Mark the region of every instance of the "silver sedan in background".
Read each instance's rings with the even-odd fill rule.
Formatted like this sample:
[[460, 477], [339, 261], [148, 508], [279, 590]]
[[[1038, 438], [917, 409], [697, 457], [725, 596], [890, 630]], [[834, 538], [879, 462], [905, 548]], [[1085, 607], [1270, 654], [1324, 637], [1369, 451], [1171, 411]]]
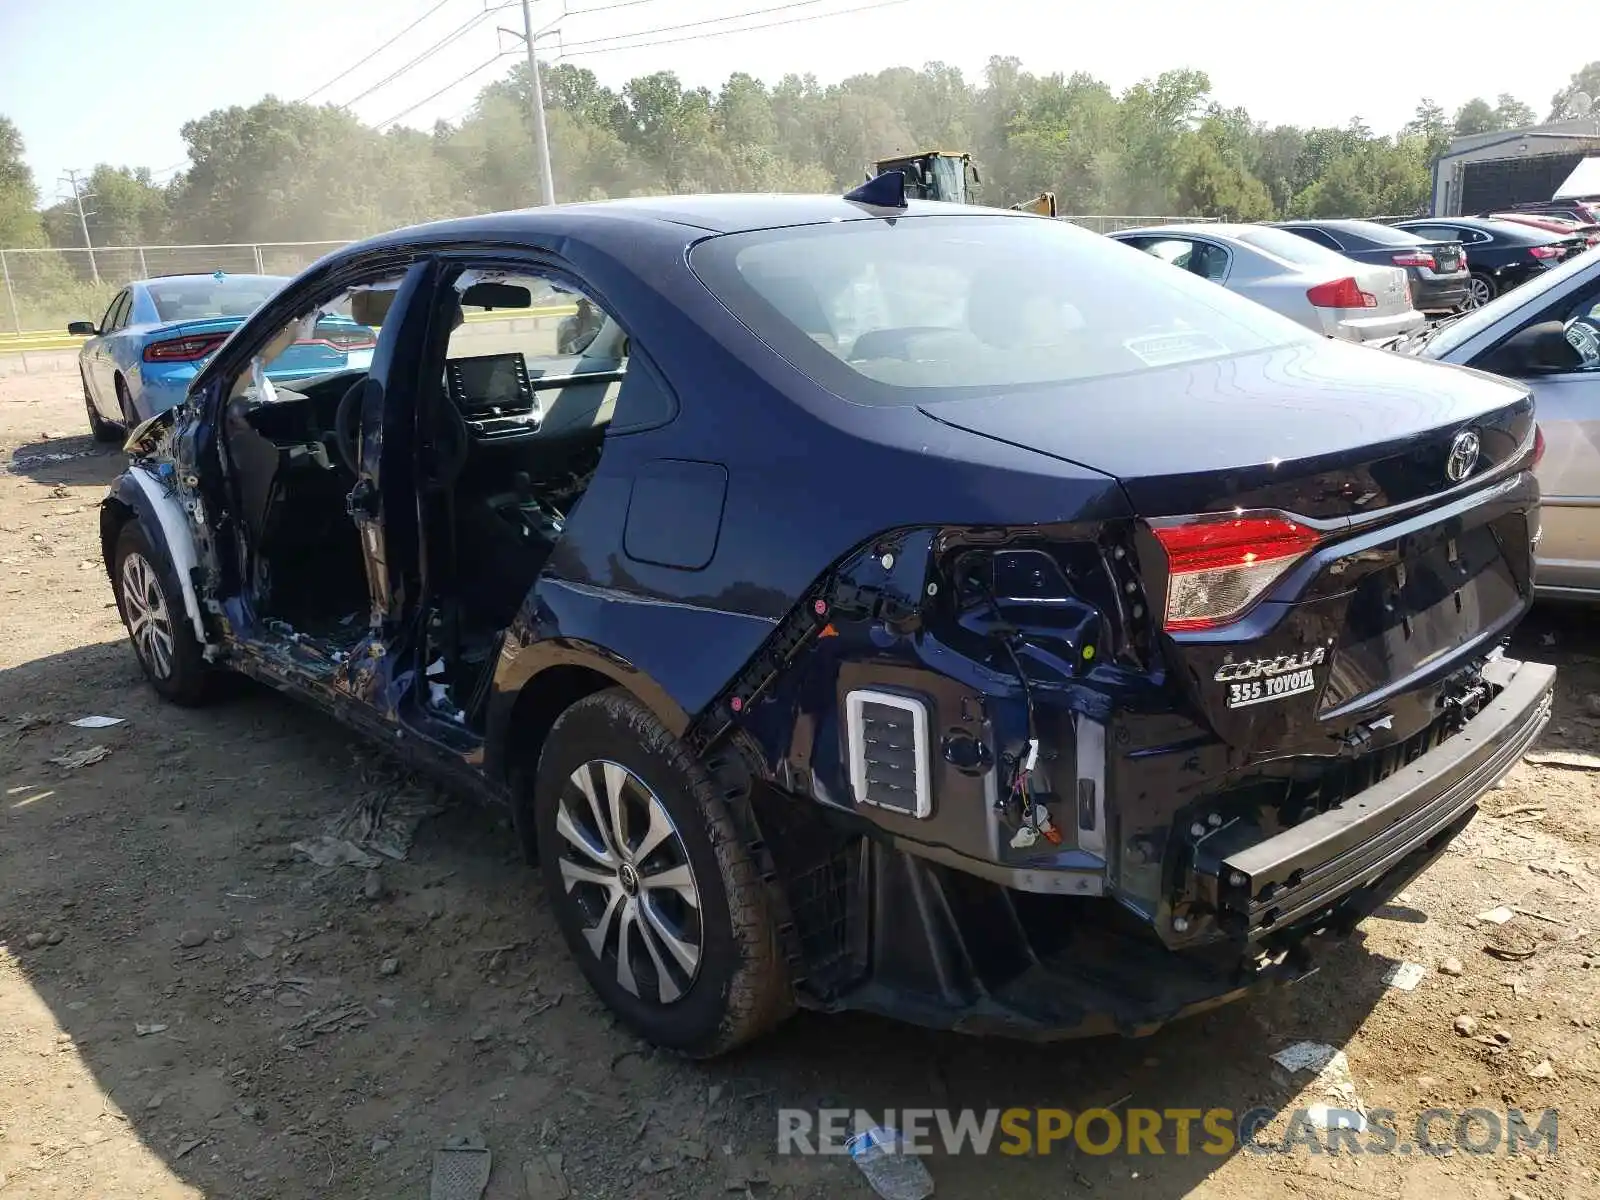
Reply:
[[1217, 283], [1325, 335], [1359, 343], [1384, 343], [1422, 328], [1427, 318], [1413, 307], [1407, 274], [1403, 268], [1361, 263], [1284, 230], [1248, 224], [1195, 224], [1139, 228], [1115, 232], [1111, 237]]
[[1537, 548], [1536, 594], [1545, 598], [1600, 599], [1600, 250], [1600, 246], [1575, 256], [1478, 309], [1402, 343], [1397, 349], [1440, 361], [1490, 371], [1525, 384], [1535, 395], [1537, 424], [1545, 451], [1536, 468], [1542, 494], [1542, 536]]

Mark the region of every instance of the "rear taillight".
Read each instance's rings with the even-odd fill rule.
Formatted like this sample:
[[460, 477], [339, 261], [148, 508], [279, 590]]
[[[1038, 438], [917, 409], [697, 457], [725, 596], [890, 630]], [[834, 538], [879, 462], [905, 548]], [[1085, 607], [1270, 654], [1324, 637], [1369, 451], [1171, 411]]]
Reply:
[[1558, 247], [1551, 245], [1531, 246], [1528, 253], [1537, 260], [1552, 260], [1561, 258], [1561, 251]]
[[226, 334], [203, 334], [150, 343], [144, 348], [143, 359], [148, 362], [183, 362], [199, 360], [210, 354], [226, 340]]
[[1541, 427], [1535, 424], [1535, 433], [1531, 467], [1537, 467], [1543, 458], [1545, 451], [1545, 441]]
[[1224, 625], [1242, 616], [1273, 582], [1320, 542], [1321, 534], [1284, 516], [1272, 514], [1242, 514], [1235, 516], [1209, 516], [1163, 523], [1152, 530], [1167, 556], [1169, 577], [1164, 628], [1170, 632], [1201, 630]]
[[1424, 251], [1415, 251], [1393, 255], [1392, 260], [1396, 266], [1407, 267], [1424, 267], [1431, 270], [1436, 269], [1436, 260], [1431, 253]]
[[1346, 277], [1312, 287], [1306, 292], [1309, 301], [1314, 307], [1350, 309], [1377, 306], [1376, 298], [1373, 294], [1362, 291], [1353, 277]]
[[341, 351], [375, 348], [377, 342], [374, 335], [369, 329], [332, 329], [318, 328], [313, 337], [296, 341], [296, 345], [323, 345]]

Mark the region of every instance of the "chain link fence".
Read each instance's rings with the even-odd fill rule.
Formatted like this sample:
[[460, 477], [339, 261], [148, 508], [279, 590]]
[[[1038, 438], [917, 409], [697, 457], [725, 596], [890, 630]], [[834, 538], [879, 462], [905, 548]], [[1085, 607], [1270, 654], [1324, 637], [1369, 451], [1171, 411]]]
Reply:
[[[345, 240], [211, 245], [144, 246], [53, 249], [0, 249], [0, 277], [4, 291], [0, 298], [0, 349], [43, 349], [74, 345], [64, 332], [69, 321], [80, 320], [98, 322], [118, 290], [131, 281], [165, 275], [215, 273], [295, 275], [319, 257], [349, 243]], [[1206, 218], [1141, 215], [1065, 215], [1060, 218], [1101, 234], [1135, 227], [1211, 220]]]
[[117, 291], [130, 281], [164, 275], [214, 273], [294, 275], [323, 255], [349, 243], [344, 240], [315, 242], [40, 249], [0, 249], [0, 351], [8, 341], [36, 341], [51, 335], [64, 335], [67, 322], [75, 320], [99, 321]]

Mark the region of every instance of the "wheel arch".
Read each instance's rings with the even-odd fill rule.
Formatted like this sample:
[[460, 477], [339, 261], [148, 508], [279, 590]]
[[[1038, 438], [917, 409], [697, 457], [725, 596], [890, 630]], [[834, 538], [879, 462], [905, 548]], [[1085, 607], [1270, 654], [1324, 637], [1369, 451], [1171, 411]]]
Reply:
[[166, 556], [178, 581], [185, 613], [200, 644], [205, 647], [213, 642], [207, 633], [193, 579], [197, 561], [192, 538], [188, 533], [187, 517], [174, 498], [168, 496], [149, 474], [139, 467], [132, 467], [114, 480], [100, 510], [100, 530], [102, 554], [109, 577], [115, 587], [115, 548], [122, 528], [130, 521], [137, 521], [151, 546]]
[[501, 687], [498, 682], [490, 703], [485, 751], [485, 770], [490, 778], [503, 786], [510, 803], [513, 825], [526, 862], [537, 863], [535, 820], [531, 805], [532, 781], [549, 734], [562, 714], [584, 698], [617, 687], [647, 706], [675, 736], [681, 736], [690, 720], [659, 687], [635, 673], [631, 677], [605, 658], [597, 648], [588, 650], [566, 643], [557, 661], [547, 660], [542, 667], [522, 677], [515, 689]]
[[597, 646], [561, 639], [559, 646], [537, 645], [503, 662], [489, 704], [485, 748], [485, 768], [490, 777], [507, 784], [519, 768], [536, 764], [547, 735], [561, 713], [584, 697], [612, 687], [621, 687], [643, 703], [677, 737], [688, 729], [690, 718], [659, 684], [623, 660]]

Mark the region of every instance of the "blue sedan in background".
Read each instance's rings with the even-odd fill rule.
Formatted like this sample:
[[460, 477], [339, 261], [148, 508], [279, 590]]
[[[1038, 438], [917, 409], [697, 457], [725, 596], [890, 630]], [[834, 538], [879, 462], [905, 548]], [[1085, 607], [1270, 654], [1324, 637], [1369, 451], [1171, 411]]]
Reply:
[[[98, 326], [86, 321], [71, 322], [67, 332], [88, 337], [79, 353], [89, 427], [98, 440], [115, 440], [149, 417], [179, 404], [199, 369], [245, 319], [288, 282], [287, 277], [217, 273], [204, 275], [173, 275], [132, 282], [117, 293]], [[372, 330], [341, 314], [326, 313], [274, 363], [269, 375], [276, 380], [305, 378], [368, 365], [376, 341]]]

